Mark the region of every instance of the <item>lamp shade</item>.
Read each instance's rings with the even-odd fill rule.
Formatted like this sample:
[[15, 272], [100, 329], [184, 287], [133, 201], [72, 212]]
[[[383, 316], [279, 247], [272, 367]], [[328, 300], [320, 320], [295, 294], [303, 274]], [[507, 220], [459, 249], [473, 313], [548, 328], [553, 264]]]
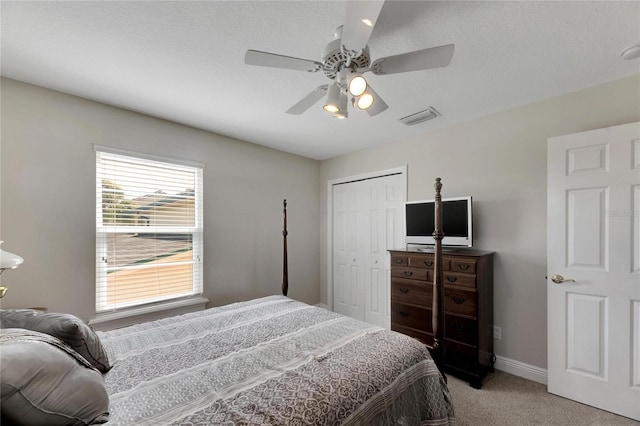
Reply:
[[349, 78], [348, 89], [349, 93], [354, 96], [359, 96], [363, 94], [367, 88], [367, 83], [363, 76], [359, 74], [354, 74]]
[[[19, 265], [23, 263], [24, 259], [17, 255], [7, 251], [0, 249], [0, 270], [9, 269], [16, 269]], [[2, 244], [2, 241], [0, 241], [0, 244]]]
[[324, 110], [329, 112], [334, 113], [339, 111], [340, 97], [340, 88], [338, 84], [331, 84], [328, 89], [328, 93], [327, 100], [324, 106], [323, 105]]
[[364, 110], [368, 109], [374, 103], [374, 99], [372, 95], [368, 92], [364, 92], [361, 96], [357, 97], [355, 101], [357, 108]]
[[348, 102], [347, 95], [345, 94], [341, 94], [340, 96], [339, 109], [338, 111], [334, 113], [334, 117], [338, 118], [339, 119], [344, 119], [348, 117]]

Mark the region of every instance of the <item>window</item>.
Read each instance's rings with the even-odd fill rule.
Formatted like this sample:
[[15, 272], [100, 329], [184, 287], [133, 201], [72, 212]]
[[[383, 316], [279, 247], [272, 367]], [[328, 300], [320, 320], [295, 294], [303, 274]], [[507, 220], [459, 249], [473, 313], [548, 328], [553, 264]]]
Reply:
[[203, 231], [202, 198], [203, 165], [199, 163], [171, 160], [137, 154], [96, 146], [96, 311], [100, 312], [202, 294], [202, 249]]

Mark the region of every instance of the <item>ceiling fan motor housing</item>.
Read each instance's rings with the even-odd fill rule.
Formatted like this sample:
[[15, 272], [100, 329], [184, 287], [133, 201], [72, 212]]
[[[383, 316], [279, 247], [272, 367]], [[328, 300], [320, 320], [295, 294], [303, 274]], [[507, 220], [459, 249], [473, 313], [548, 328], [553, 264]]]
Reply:
[[[335, 79], [337, 74], [349, 60], [349, 56], [341, 49], [341, 39], [335, 39], [326, 46], [323, 58], [324, 72], [327, 77], [331, 79]], [[358, 56], [351, 58], [350, 68], [365, 68], [369, 66], [370, 59], [369, 49], [367, 45]]]

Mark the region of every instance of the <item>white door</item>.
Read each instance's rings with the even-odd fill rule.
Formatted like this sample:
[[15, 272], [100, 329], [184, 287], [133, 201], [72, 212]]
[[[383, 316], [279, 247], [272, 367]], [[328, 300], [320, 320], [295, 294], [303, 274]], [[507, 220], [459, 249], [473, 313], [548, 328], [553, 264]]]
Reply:
[[549, 392], [640, 421], [640, 122], [548, 139], [548, 236], [547, 240], [548, 348], [548, 388]]
[[333, 190], [333, 290], [335, 311], [386, 328], [390, 328], [390, 277], [388, 249], [401, 247], [403, 243], [403, 211], [405, 198], [405, 175], [401, 173], [334, 185]]
[[364, 268], [362, 264], [362, 247], [366, 244], [364, 240], [366, 228], [360, 219], [362, 206], [366, 198], [366, 180], [344, 184], [334, 185], [333, 190], [333, 257], [334, 311], [357, 319], [364, 320]]
[[390, 328], [390, 257], [388, 250], [403, 246], [404, 230], [404, 205], [405, 197], [403, 181], [405, 177], [399, 174], [382, 178], [370, 179], [368, 191], [369, 199], [364, 211], [367, 217], [363, 222], [369, 226], [365, 240], [367, 244], [363, 253], [366, 271], [365, 282], [365, 314], [364, 321], [384, 327]]

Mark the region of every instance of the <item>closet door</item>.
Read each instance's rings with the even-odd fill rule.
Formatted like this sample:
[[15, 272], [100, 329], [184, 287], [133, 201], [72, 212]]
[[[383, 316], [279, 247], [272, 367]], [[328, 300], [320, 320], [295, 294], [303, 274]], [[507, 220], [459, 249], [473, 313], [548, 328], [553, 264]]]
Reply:
[[403, 175], [398, 174], [369, 180], [368, 193], [368, 201], [364, 207], [364, 221], [368, 226], [364, 256], [365, 268], [364, 321], [384, 327], [390, 328], [390, 258], [389, 249], [402, 247], [404, 238], [403, 213], [405, 197], [404, 192]]
[[405, 175], [396, 174], [339, 184], [333, 187], [333, 277], [334, 311], [389, 329], [390, 323], [390, 277], [388, 249], [397, 248], [403, 246], [403, 211], [405, 198]]
[[368, 226], [364, 224], [362, 218], [363, 214], [362, 207], [367, 198], [368, 181], [359, 181], [333, 186], [333, 257], [334, 311], [361, 320], [365, 319], [364, 297], [365, 285], [364, 287], [363, 249], [366, 245], [365, 237]]

